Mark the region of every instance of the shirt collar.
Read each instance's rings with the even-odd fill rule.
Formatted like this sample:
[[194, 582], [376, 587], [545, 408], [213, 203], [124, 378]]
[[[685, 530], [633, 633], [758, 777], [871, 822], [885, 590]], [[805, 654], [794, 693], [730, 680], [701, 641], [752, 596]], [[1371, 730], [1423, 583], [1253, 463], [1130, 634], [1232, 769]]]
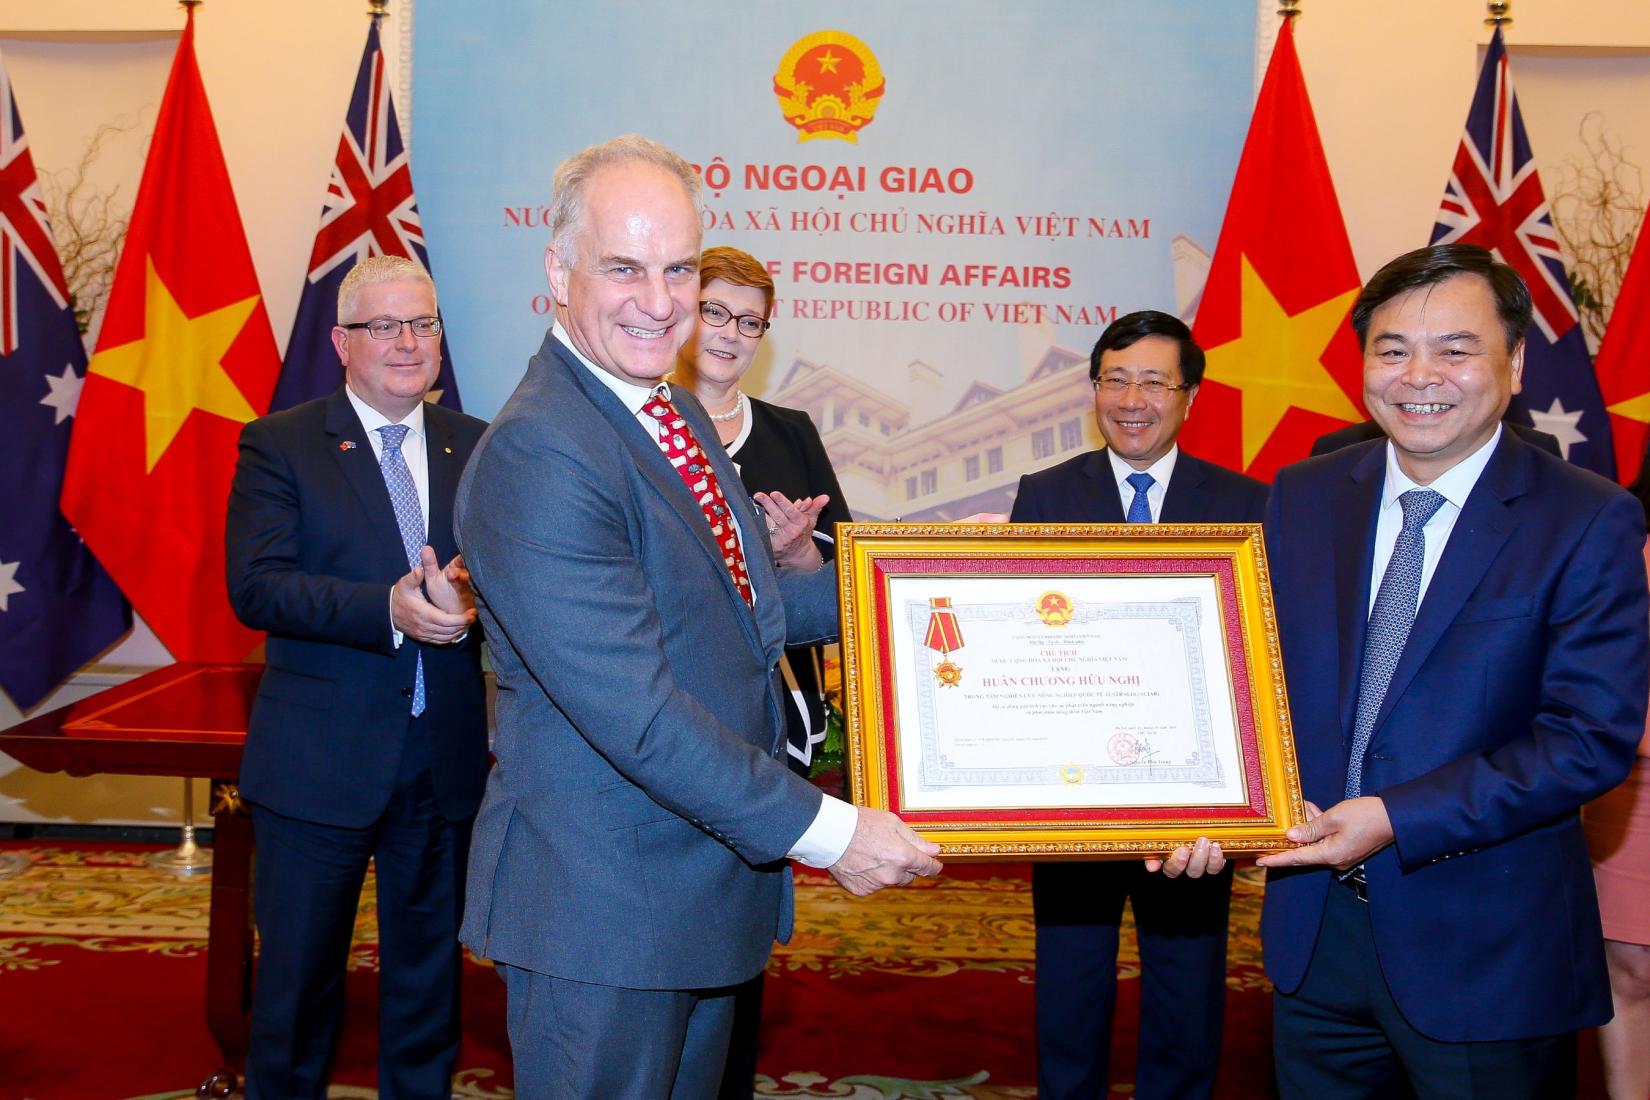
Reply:
[[[346, 395], [360, 420], [365, 431], [371, 433], [393, 422], [356, 395], [346, 381], [345, 388]], [[405, 425], [415, 436], [424, 437], [424, 402], [421, 400], [410, 413], [397, 423]]]
[[1137, 471], [1110, 448], [1106, 448], [1106, 453], [1110, 461], [1113, 474], [1120, 491], [1133, 492], [1133, 487], [1127, 483], [1127, 478], [1137, 472], [1146, 472], [1153, 478], [1154, 484], [1166, 487], [1172, 475], [1178, 456], [1178, 445], [1176, 444], [1145, 471]]
[[566, 331], [557, 320], [552, 326], [552, 335], [590, 372], [615, 395], [632, 415], [638, 415], [655, 393], [660, 393], [667, 402], [672, 399], [669, 384], [662, 381], [651, 386], [641, 386], [628, 382], [601, 368], [587, 358], [575, 347]]
[[1458, 509], [1462, 508], [1486, 467], [1505, 429], [1498, 424], [1493, 436], [1478, 449], [1439, 476], [1430, 485], [1420, 486], [1405, 474], [1398, 463], [1395, 446], [1389, 438], [1386, 444], [1386, 467], [1382, 503], [1383, 508], [1391, 507], [1405, 491], [1416, 488], [1426, 488], [1436, 491]]

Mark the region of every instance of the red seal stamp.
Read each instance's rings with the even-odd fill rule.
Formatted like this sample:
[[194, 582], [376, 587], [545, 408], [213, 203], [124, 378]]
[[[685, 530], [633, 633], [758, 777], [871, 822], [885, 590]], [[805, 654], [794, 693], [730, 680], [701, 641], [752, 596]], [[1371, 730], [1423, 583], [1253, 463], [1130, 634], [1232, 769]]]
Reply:
[[1107, 749], [1110, 759], [1120, 766], [1131, 766], [1139, 760], [1141, 752], [1140, 744], [1133, 734], [1121, 732], [1114, 735], [1108, 743]]

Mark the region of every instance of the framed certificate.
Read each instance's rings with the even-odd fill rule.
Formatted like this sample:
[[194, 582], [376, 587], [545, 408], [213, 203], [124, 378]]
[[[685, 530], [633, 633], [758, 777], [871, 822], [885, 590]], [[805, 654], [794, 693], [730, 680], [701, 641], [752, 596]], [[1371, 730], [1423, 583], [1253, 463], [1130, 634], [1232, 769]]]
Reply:
[[1291, 848], [1283, 833], [1304, 817], [1262, 537], [1259, 525], [889, 524], [839, 525], [843, 689], [850, 789], [856, 804], [889, 809], [942, 848], [945, 859], [1143, 858], [1207, 836], [1229, 854]]

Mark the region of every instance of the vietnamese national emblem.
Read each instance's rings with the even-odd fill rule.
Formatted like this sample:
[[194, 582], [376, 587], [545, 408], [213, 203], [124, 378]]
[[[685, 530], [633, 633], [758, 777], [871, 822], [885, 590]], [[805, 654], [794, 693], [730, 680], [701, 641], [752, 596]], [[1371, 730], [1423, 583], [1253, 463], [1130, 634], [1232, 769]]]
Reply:
[[807, 35], [793, 43], [782, 59], [773, 79], [773, 91], [787, 122], [798, 130], [798, 142], [821, 138], [835, 138], [857, 143], [857, 132], [871, 122], [886, 87], [877, 59], [862, 41], [842, 31], [826, 30]]
[[1073, 603], [1069, 597], [1058, 591], [1048, 591], [1038, 597], [1035, 606], [1035, 611], [1046, 627], [1065, 627], [1073, 618]]

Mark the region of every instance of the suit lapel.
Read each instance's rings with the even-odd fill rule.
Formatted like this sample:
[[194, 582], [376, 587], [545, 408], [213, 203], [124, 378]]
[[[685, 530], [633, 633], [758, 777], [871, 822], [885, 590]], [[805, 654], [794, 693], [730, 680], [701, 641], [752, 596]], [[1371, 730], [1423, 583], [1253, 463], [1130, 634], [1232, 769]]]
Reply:
[[[398, 577], [406, 572], [408, 565], [393, 505], [370, 440], [342, 387], [327, 399], [324, 426], [331, 443], [328, 449], [360, 503], [374, 552], [380, 553], [387, 571]], [[450, 529], [451, 517], [449, 509], [447, 522]]]
[[1177, 458], [1165, 495], [1158, 521], [1166, 523], [1207, 523], [1211, 500], [1205, 469], [1201, 461], [1181, 450]]
[[[715, 429], [695, 397], [679, 386], [672, 386], [673, 402], [692, 427], [716, 473], [724, 495], [738, 522], [748, 575], [757, 598], [753, 611], [759, 642], [770, 664], [779, 658], [785, 634], [784, 612], [764, 516], [747, 493], [730, 457], [717, 440]], [[732, 582], [718, 549], [716, 556], [728, 593], [739, 605], [746, 606]], [[701, 513], [698, 525], [705, 527]], [[708, 446], [702, 441], [711, 440]]]
[[1376, 719], [1376, 731], [1483, 578], [1517, 522], [1507, 503], [1525, 492], [1528, 474], [1523, 444], [1515, 442], [1510, 432], [1504, 432], [1495, 454], [1467, 498], [1427, 588]]
[[1079, 498], [1080, 505], [1087, 513], [1074, 521], [1110, 524], [1120, 524], [1126, 522], [1118, 487], [1114, 477], [1110, 457], [1105, 449], [1089, 454], [1082, 466], [1082, 473], [1092, 484], [1090, 491], [1082, 493]]
[[1342, 489], [1333, 502], [1332, 558], [1336, 575], [1332, 578], [1336, 601], [1340, 677], [1339, 697], [1343, 747], [1349, 745], [1355, 717], [1370, 593], [1374, 535], [1385, 472], [1385, 446], [1369, 447], [1369, 453], [1356, 460]]
[[426, 403], [425, 412], [427, 470], [429, 482], [429, 522], [426, 540], [437, 552], [438, 564], [444, 566], [456, 551], [453, 529], [452, 505], [456, 497], [457, 483], [462, 472], [463, 462], [455, 447], [456, 435], [445, 411], [438, 406]]
[[[703, 513], [675, 469], [636, 418], [607, 386], [589, 376], [589, 371], [552, 336], [545, 337], [557, 361], [605, 419], [633, 457], [638, 468], [663, 501], [675, 513], [713, 564], [728, 597], [748, 610], [743, 598], [737, 591]], [[735, 474], [729, 483], [722, 471], [732, 472], [724, 453], [721, 464], [714, 463], [725, 497], [731, 497], [730, 484], [734, 493], [743, 494]], [[753, 549], [765, 554], [742, 513], [740, 517], [748, 565]], [[698, 422], [685, 413], [704, 447], [700, 421], [709, 427], [707, 418], [700, 417]], [[680, 387], [673, 387], [673, 402], [681, 411]], [[768, 592], [777, 600], [777, 590], [770, 584]], [[712, 429], [710, 436], [714, 446], [715, 437]]]

